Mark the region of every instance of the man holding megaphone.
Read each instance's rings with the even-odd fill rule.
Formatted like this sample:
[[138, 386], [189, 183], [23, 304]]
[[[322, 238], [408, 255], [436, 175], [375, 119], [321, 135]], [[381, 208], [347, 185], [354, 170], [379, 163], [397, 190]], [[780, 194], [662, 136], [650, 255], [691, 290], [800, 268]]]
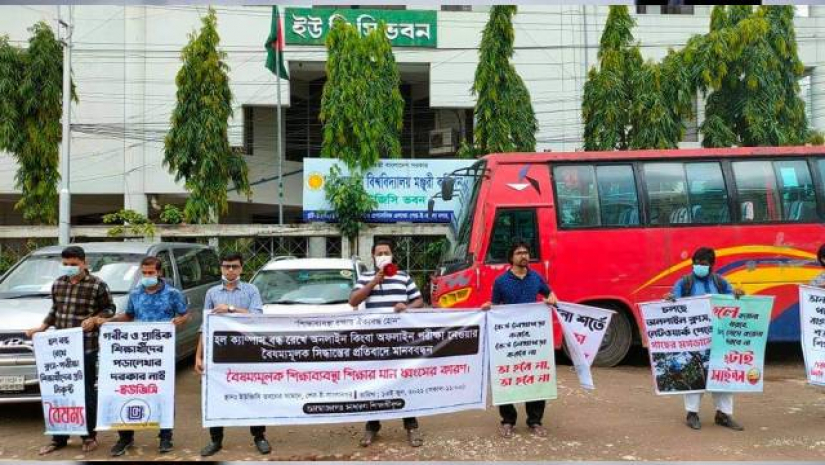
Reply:
[[[388, 241], [376, 241], [372, 248], [372, 254], [375, 266], [375, 271], [361, 276], [354, 287], [348, 303], [356, 309], [363, 301], [367, 312], [402, 312], [410, 308], [421, 308], [424, 303], [422, 296], [413, 279], [409, 274], [398, 270], [397, 264], [393, 263], [392, 246]], [[414, 447], [419, 447], [424, 443], [418, 430], [418, 423], [416, 418], [404, 418], [403, 422], [407, 433], [409, 444]], [[371, 445], [381, 427], [380, 421], [371, 421], [366, 424], [366, 429], [360, 443], [364, 448]]]

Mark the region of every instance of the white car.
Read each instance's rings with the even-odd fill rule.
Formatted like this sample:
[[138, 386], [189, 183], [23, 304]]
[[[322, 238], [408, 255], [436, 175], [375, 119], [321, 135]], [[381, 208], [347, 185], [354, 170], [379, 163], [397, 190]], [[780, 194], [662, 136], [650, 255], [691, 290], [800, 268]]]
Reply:
[[358, 259], [322, 258], [297, 258], [288, 257], [276, 259], [268, 263], [255, 274], [251, 281], [259, 289], [264, 305], [264, 314], [296, 314], [341, 313], [351, 312], [355, 309], [348, 303], [350, 294], [357, 280], [368, 268]]

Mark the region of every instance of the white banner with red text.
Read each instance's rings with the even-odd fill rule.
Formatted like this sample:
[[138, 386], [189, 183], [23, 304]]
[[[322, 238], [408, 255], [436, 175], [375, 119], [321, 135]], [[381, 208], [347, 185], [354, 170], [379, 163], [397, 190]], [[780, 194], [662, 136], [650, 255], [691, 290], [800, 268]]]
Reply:
[[132, 430], [171, 429], [174, 424], [175, 358], [175, 326], [170, 322], [145, 323], [141, 322], [109, 323], [101, 326], [98, 389], [98, 409], [97, 430]]
[[274, 425], [353, 422], [433, 415], [471, 409], [484, 409], [486, 405], [485, 314], [478, 311], [439, 311], [390, 314], [355, 313], [342, 315], [283, 316], [277, 315], [207, 315], [204, 334], [206, 372], [202, 384], [202, 417], [204, 427], [219, 426]]
[[68, 329], [35, 333], [33, 340], [46, 430], [45, 435], [87, 435], [87, 427], [85, 392], [84, 337], [82, 328]]
[[614, 312], [610, 310], [594, 307], [563, 302], [559, 302], [556, 308], [556, 313], [562, 328], [565, 343], [581, 385], [585, 389], [595, 389], [591, 369], [592, 364], [596, 357]]

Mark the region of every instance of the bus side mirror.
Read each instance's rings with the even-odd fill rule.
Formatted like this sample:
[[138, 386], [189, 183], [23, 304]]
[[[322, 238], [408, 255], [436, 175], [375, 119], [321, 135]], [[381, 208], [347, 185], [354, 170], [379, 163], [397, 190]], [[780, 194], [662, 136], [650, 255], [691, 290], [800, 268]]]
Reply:
[[446, 177], [443, 181], [441, 187], [441, 195], [444, 201], [449, 201], [452, 199], [454, 191], [454, 178], [450, 177]]
[[433, 214], [434, 208], [435, 200], [431, 198], [431, 199], [428, 200], [428, 214], [431, 215]]

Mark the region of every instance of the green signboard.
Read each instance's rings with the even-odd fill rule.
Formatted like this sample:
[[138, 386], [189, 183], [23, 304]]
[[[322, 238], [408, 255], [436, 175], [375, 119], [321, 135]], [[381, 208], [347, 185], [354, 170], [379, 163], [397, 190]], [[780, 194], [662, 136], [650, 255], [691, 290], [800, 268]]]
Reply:
[[343, 20], [355, 26], [361, 35], [365, 35], [377, 28], [381, 21], [387, 24], [387, 35], [393, 47], [426, 47], [435, 48], [437, 44], [437, 18], [436, 11], [416, 10], [393, 10], [314, 8], [287, 8], [285, 18], [285, 36], [287, 44], [302, 45], [323, 45], [328, 33], [336, 20]]

